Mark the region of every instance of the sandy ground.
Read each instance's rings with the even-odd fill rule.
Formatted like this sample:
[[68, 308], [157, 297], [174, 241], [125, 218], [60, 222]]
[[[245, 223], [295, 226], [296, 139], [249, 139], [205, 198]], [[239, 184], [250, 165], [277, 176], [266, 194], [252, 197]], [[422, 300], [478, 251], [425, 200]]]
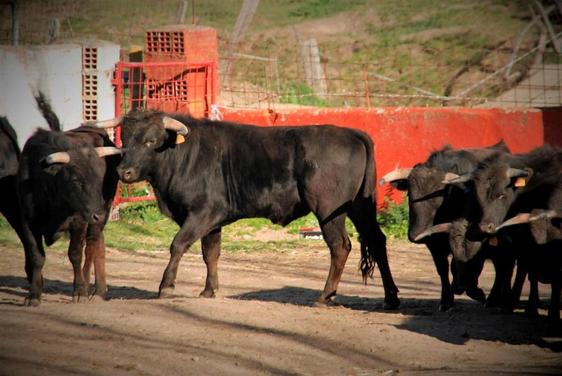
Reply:
[[[45, 272], [46, 291], [40, 308], [22, 307], [27, 285], [23, 271], [23, 256], [20, 249], [0, 248], [0, 374], [13, 375], [164, 375], [187, 374], [233, 375], [262, 374], [352, 375], [433, 374], [445, 375], [474, 374], [561, 374], [562, 367], [562, 339], [548, 332], [544, 309], [539, 318], [527, 318], [520, 309], [510, 315], [487, 309], [463, 296], [452, 311], [437, 313], [440, 286], [428, 251], [424, 247], [403, 243], [389, 243], [389, 257], [395, 279], [401, 291], [402, 306], [396, 311], [383, 311], [381, 282], [378, 276], [364, 287], [357, 269], [359, 252], [355, 244], [338, 291], [338, 307], [316, 308], [311, 306], [323, 287], [329, 264], [328, 252], [321, 241], [310, 241], [310, 248], [276, 253], [251, 252], [223, 254], [219, 266], [221, 286], [217, 299], [197, 298], [204, 285], [205, 270], [201, 255], [189, 253], [183, 257], [176, 287], [177, 297], [163, 300], [156, 299], [157, 288], [168, 258], [167, 252], [126, 252], [108, 249], [107, 260], [110, 300], [75, 304], [71, 303], [72, 279], [70, 264], [63, 252], [49, 252]], [[488, 264], [481, 278], [481, 287], [489, 291], [494, 269]], [[549, 288], [541, 286], [542, 296], [548, 296]]]

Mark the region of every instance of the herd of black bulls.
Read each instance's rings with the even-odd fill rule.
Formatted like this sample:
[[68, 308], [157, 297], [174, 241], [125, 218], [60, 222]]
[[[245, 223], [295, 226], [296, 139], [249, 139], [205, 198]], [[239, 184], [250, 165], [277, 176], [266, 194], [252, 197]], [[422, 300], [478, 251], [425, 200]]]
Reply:
[[[486, 148], [454, 150], [448, 147], [431, 154], [428, 160], [411, 168], [394, 170], [381, 178], [381, 184], [388, 182], [398, 189], [407, 191], [410, 217], [408, 237], [413, 242], [426, 244], [432, 255], [442, 283], [441, 309], [446, 311], [453, 303], [453, 294], [465, 292], [471, 297], [491, 307], [498, 306], [509, 311], [518, 303], [524, 281], [527, 275], [530, 283], [530, 294], [526, 310], [529, 315], [536, 315], [539, 301], [538, 282], [551, 284], [551, 301], [548, 314], [553, 323], [560, 319], [560, 300], [562, 273], [562, 149], [545, 145], [524, 154], [511, 154], [504, 142]], [[487, 299], [478, 285], [478, 278], [486, 258], [493, 260], [496, 274], [492, 289]], [[452, 285], [449, 281], [449, 257], [452, 252], [451, 266], [453, 277]], [[517, 270], [513, 286], [511, 282], [515, 265]]]
[[[74, 301], [94, 296], [106, 297], [105, 252], [103, 233], [119, 178], [126, 183], [147, 179], [154, 188], [160, 210], [181, 226], [170, 247], [170, 259], [159, 287], [159, 297], [171, 295], [182, 254], [199, 238], [208, 275], [201, 296], [212, 297], [218, 288], [217, 262], [221, 251], [221, 227], [242, 218], [263, 217], [284, 225], [310, 212], [317, 217], [331, 256], [331, 264], [325, 287], [316, 303], [324, 306], [334, 299], [351, 244], [344, 225], [346, 217], [350, 218], [361, 237], [361, 270], [365, 281], [378, 265], [384, 287], [386, 308], [397, 308], [400, 302], [387, 259], [386, 240], [376, 220], [375, 166], [372, 140], [361, 131], [327, 125], [300, 127], [259, 127], [146, 111], [131, 113], [120, 119], [86, 124], [70, 131], [61, 132], [58, 119], [41, 95], [36, 102], [52, 130], [38, 130], [19, 153], [16, 134], [6, 118], [0, 118], [0, 210], [20, 236], [25, 252], [25, 271], [31, 288], [24, 304], [39, 305], [43, 286], [42, 270], [45, 260], [43, 241], [50, 246], [65, 232], [70, 233], [69, 256], [74, 272]], [[463, 293], [489, 306], [511, 311], [518, 302], [524, 281], [528, 277], [531, 286], [526, 312], [536, 315], [539, 302], [538, 281], [551, 284], [550, 320], [559, 323], [562, 274], [562, 150], [546, 145], [525, 154], [511, 154], [506, 145], [502, 142], [486, 148], [456, 150], [446, 147], [431, 154], [427, 161], [406, 169], [397, 169], [385, 175], [379, 183], [390, 183], [397, 189], [407, 191], [410, 217], [408, 235], [411, 242], [426, 244], [434, 260], [442, 287], [439, 309], [446, 310], [454, 306], [454, 295]], [[492, 260], [497, 273], [488, 298], [478, 286], [478, 279], [487, 258]], [[116, 149], [103, 128], [121, 126], [123, 149]], [[90, 290], [89, 275], [93, 263], [95, 274], [94, 288]]]

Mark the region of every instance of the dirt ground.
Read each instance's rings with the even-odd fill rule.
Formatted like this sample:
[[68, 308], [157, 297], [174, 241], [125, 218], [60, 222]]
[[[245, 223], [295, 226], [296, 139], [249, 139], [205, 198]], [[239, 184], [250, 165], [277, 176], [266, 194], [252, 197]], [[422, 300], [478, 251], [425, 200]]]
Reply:
[[[311, 306], [323, 287], [329, 264], [328, 250], [318, 241], [311, 240], [307, 249], [274, 253], [252, 252], [223, 254], [219, 266], [221, 288], [216, 299], [197, 298], [204, 285], [205, 270], [201, 255], [187, 253], [181, 262], [174, 299], [156, 299], [157, 288], [168, 258], [167, 252], [127, 252], [110, 249], [106, 252], [110, 300], [75, 304], [71, 303], [72, 277], [70, 264], [64, 252], [49, 251], [44, 275], [46, 286], [41, 307], [22, 307], [27, 285], [23, 271], [23, 256], [20, 249], [0, 248], [0, 375], [55, 375], [78, 374], [90, 375], [263, 374], [351, 375], [434, 374], [560, 374], [562, 370], [562, 339], [549, 334], [544, 309], [539, 318], [527, 318], [520, 309], [510, 315], [487, 309], [463, 296], [458, 298], [455, 309], [445, 313], [437, 312], [440, 286], [428, 251], [423, 247], [400, 242], [389, 244], [389, 257], [402, 302], [398, 311], [383, 311], [383, 293], [379, 276], [364, 286], [357, 270], [359, 250], [355, 243], [338, 291], [338, 307], [316, 308]], [[493, 267], [486, 265], [480, 284], [488, 293], [493, 277]], [[548, 297], [549, 289], [541, 285], [542, 297]]]

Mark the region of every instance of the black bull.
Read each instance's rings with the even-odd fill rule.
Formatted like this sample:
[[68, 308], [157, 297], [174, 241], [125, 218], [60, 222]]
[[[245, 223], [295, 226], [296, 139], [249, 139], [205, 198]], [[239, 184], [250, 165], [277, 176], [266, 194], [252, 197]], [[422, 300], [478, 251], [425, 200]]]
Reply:
[[345, 219], [348, 215], [361, 237], [361, 269], [364, 280], [372, 274], [376, 262], [383, 280], [386, 308], [393, 308], [399, 305], [398, 290], [393, 280], [387, 259], [386, 240], [376, 220], [376, 200], [375, 169], [372, 141], [364, 132], [329, 125], [298, 127], [261, 127], [180, 116], [148, 111], [132, 113], [122, 119], [123, 160], [118, 168], [119, 178], [128, 183], [146, 179], [153, 185], [160, 210], [181, 226], [170, 247], [171, 257], [160, 284], [159, 297], [169, 295], [173, 290], [179, 263], [184, 252], [198, 239], [202, 239], [202, 250], [207, 269], [207, 277], [202, 296], [213, 297], [218, 287], [217, 263], [220, 253], [221, 227], [242, 218], [262, 217], [283, 225], [310, 212], [316, 215], [331, 254], [331, 265], [324, 289], [317, 302], [321, 304], [328, 303], [335, 295], [351, 245], [345, 226]]

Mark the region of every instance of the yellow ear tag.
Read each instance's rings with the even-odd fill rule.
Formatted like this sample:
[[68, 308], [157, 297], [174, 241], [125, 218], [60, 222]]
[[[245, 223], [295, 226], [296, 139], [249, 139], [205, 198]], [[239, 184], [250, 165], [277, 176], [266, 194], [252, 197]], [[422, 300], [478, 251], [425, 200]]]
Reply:
[[179, 134], [177, 134], [176, 140], [176, 144], [180, 144], [185, 142], [185, 137], [183, 135]]
[[493, 246], [497, 246], [498, 244], [498, 238], [494, 236], [489, 239], [489, 245]]
[[526, 184], [526, 180], [522, 177], [518, 177], [515, 182], [514, 185], [516, 187], [524, 187]]

